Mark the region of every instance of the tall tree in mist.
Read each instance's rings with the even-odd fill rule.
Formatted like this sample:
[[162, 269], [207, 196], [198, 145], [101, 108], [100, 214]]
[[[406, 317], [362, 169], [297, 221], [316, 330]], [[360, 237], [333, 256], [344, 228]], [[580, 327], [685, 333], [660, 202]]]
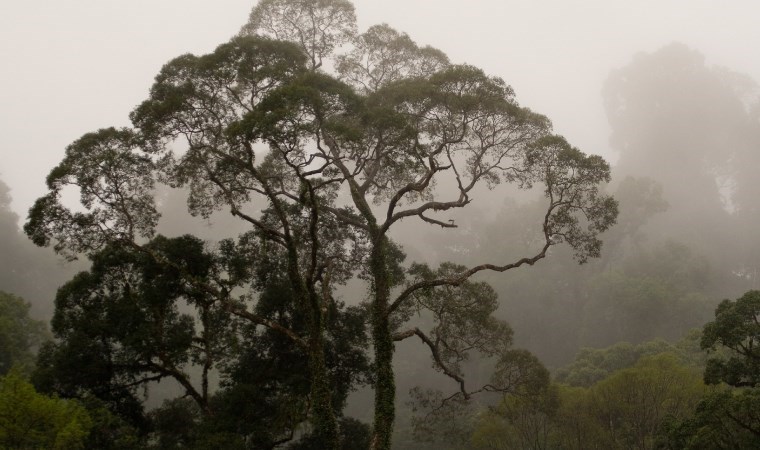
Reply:
[[663, 196], [670, 206], [668, 212], [655, 219], [659, 224], [655, 231], [666, 237], [674, 238], [709, 254], [718, 263], [729, 263], [734, 270], [746, 262], [737, 260], [741, 248], [747, 248], [747, 241], [737, 246], [734, 234], [742, 223], [748, 225], [756, 215], [756, 199], [760, 186], [752, 174], [760, 161], [760, 125], [757, 120], [758, 104], [758, 86], [750, 78], [722, 68], [707, 65], [704, 56], [682, 44], [674, 43], [648, 54], [638, 54], [629, 65], [613, 72], [604, 86], [605, 107], [612, 130], [611, 144], [620, 154], [616, 174], [651, 177], [663, 186]]
[[[388, 449], [395, 415], [394, 341], [417, 336], [429, 347], [438, 370], [457, 381], [462, 399], [479, 390], [467, 387], [457, 364], [473, 349], [498, 358], [500, 371], [485, 390], [512, 390], [522, 358], [509, 351], [507, 328], [489, 317], [494, 301], [489, 289], [468, 279], [483, 271], [502, 272], [540, 261], [555, 244], [568, 243], [581, 263], [600, 254], [599, 233], [611, 226], [617, 215], [616, 201], [598, 191], [599, 184], [609, 180], [609, 167], [602, 158], [583, 154], [551, 131], [550, 120], [518, 105], [510, 86], [472, 66], [451, 64], [439, 50], [419, 47], [407, 36], [381, 24], [357, 35], [352, 4], [343, 0], [263, 0], [253, 11], [241, 35], [204, 56], [183, 55], [169, 62], [157, 77], [149, 98], [130, 115], [136, 129], [107, 129], [85, 135], [67, 148], [65, 159], [48, 175], [49, 194], [35, 202], [25, 229], [37, 245], [53, 245], [63, 254], [93, 253], [109, 245], [123, 245], [176, 269], [191, 286], [207, 294], [233, 315], [280, 334], [308, 356], [311, 383], [310, 418], [318, 442], [325, 448], [338, 447], [338, 426], [327, 371], [325, 325], [335, 304], [334, 288], [356, 275], [367, 281], [374, 360], [375, 407], [372, 449]], [[307, 324], [304, 331], [256, 313], [257, 297], [240, 291], [251, 283], [235, 271], [223, 271], [211, 280], [200, 279], [143, 244], [154, 232], [159, 217], [153, 192], [156, 181], [189, 188], [188, 205], [191, 213], [204, 216], [225, 208], [252, 230], [216, 251], [257, 249], [282, 255], [284, 274]], [[495, 261], [463, 266], [445, 264], [434, 270], [419, 263], [404, 267], [402, 254], [390, 237], [402, 220], [417, 220], [437, 228], [455, 228], [444, 213], [467, 207], [476, 191], [502, 184], [541, 188], [546, 197], [537, 245], [526, 254], [500, 255]], [[430, 332], [402, 325], [420, 310], [429, 310], [438, 321]], [[74, 211], [60, 202], [62, 192], [74, 185], [80, 190], [82, 210]], [[332, 76], [321, 69], [332, 64], [337, 70]], [[343, 45], [347, 53], [334, 54]]]
[[[622, 340], [636, 343], [657, 337], [675, 339], [691, 327], [700, 326], [709, 318], [716, 299], [757, 286], [758, 248], [756, 195], [759, 184], [750, 175], [758, 166], [760, 135], [756, 84], [747, 77], [707, 64], [701, 54], [680, 44], [673, 44], [652, 53], [638, 55], [626, 66], [613, 72], [605, 85], [604, 100], [612, 130], [612, 146], [621, 153], [612, 186], [621, 211], [617, 226], [604, 234], [605, 253], [602, 259], [582, 268], [568, 267], [569, 253], [557, 248], [550, 261], [535, 270], [504, 279], [488, 278], [500, 294], [505, 310], [509, 312], [519, 342], [538, 354], [546, 364], [563, 364], [581, 346], [607, 346]], [[507, 204], [495, 220], [482, 217], [468, 217], [469, 224], [478, 224], [484, 231], [469, 234], [469, 257], [531, 243], [541, 236], [527, 232], [530, 218], [538, 215], [539, 205], [521, 204], [519, 209]], [[508, 227], [523, 238], [503, 242], [496, 237]], [[550, 332], [544, 332], [540, 325], [550, 323]]]
[[71, 267], [64, 267], [56, 262], [56, 257], [47, 252], [37, 248], [28, 241], [19, 228], [18, 217], [11, 209], [11, 192], [7, 185], [0, 179], [0, 290], [22, 297], [31, 304], [30, 314], [39, 318], [49, 318], [52, 314], [52, 301], [57, 287], [73, 274], [75, 269]]
[[44, 322], [31, 319], [28, 314], [30, 305], [21, 298], [0, 290], [0, 376], [4, 375], [15, 366], [21, 372], [26, 372], [33, 367], [35, 353], [45, 340], [49, 338], [48, 332]]

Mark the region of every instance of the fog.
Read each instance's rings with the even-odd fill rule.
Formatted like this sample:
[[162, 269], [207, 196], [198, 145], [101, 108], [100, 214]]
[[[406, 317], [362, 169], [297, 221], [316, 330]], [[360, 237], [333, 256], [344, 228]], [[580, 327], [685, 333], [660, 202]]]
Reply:
[[[417, 43], [435, 46], [447, 53], [452, 61], [470, 63], [504, 79], [515, 88], [520, 103], [546, 115], [554, 122], [556, 130], [584, 152], [601, 154], [613, 162], [618, 157], [609, 145], [610, 129], [603, 109], [601, 88], [610, 71], [628, 63], [636, 52], [651, 52], [676, 40], [705, 54], [708, 62], [760, 79], [760, 60], [754, 56], [760, 35], [756, 22], [760, 8], [754, 1], [737, 1], [719, 5], [710, 1], [623, 2], [619, 1], [474, 1], [393, 0], [381, 2], [364, 0], [355, 2], [360, 30], [382, 21], [409, 34]], [[23, 218], [34, 199], [44, 192], [44, 176], [62, 158], [64, 147], [84, 133], [103, 127], [128, 125], [127, 113], [145, 97], [155, 75], [165, 62], [181, 53], [207, 53], [236, 33], [247, 17], [253, 2], [225, 0], [214, 2], [166, 0], [113, 1], [79, 0], [72, 2], [43, 0], [31, 2], [4, 2], [0, 8], [0, 162], [0, 178], [11, 187], [12, 207]]]
[[[469, 63], [513, 86], [518, 103], [550, 118], [556, 132], [585, 153], [602, 155], [612, 166], [612, 181], [601, 188], [621, 203], [617, 224], [603, 234], [602, 256], [579, 266], [567, 246], [552, 247], [545, 261], [507, 274], [481, 273], [474, 279], [490, 283], [498, 294], [499, 308], [493, 315], [511, 324], [515, 346], [528, 349], [556, 374], [584, 347], [602, 348], [622, 342], [638, 344], [661, 338], [674, 343], [709, 321], [718, 302], [759, 286], [760, 246], [757, 170], [760, 166], [760, 64], [758, 56], [760, 5], [746, 0], [720, 4], [709, 1], [624, 2], [596, 0], [547, 1], [355, 0], [359, 31], [382, 22], [408, 34], [416, 43], [440, 48], [455, 63]], [[206, 54], [237, 33], [253, 6], [252, 1], [46, 1], [5, 3], [0, 8], [0, 234], [0, 266], [11, 267], [0, 274], [0, 287], [30, 300], [35, 317], [50, 319], [56, 287], [84, 265], [66, 265], [48, 249], [35, 249], [18, 230], [34, 200], [46, 193], [45, 176], [62, 159], [66, 146], [85, 133], [109, 126], [130, 126], [128, 113], [145, 98], [156, 74], [167, 61], [183, 53]], [[402, 245], [410, 262], [475, 264], [511, 261], [532, 253], [541, 240], [542, 194], [501, 186], [494, 191], [476, 190], [471, 205], [438, 218], [459, 226], [453, 230], [409, 220], [393, 230], [391, 237]], [[418, 340], [397, 344], [398, 412], [396, 445], [411, 449], [407, 390], [421, 382], [450, 390], [450, 379], [434, 374]], [[209, 241], [243, 232], [247, 225], [223, 212], [204, 219], [188, 220], [182, 192], [162, 187], [158, 197], [164, 215], [157, 230], [170, 236], [189, 232]], [[352, 397], [346, 413], [371, 422], [371, 392], [367, 388]], [[354, 279], [338, 291], [341, 299], [354, 306], [367, 296], [367, 285]], [[462, 364], [464, 372], [483, 383], [494, 364], [476, 359]], [[428, 325], [430, 317], [417, 314], [416, 320]], [[160, 391], [151, 401], [153, 407], [162, 399]]]

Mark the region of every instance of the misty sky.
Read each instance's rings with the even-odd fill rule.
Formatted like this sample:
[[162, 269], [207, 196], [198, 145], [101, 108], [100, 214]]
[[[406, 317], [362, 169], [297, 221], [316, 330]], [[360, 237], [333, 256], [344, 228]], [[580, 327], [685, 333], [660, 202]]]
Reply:
[[[467, 62], [503, 78], [515, 88], [520, 103], [552, 118], [556, 130], [582, 150], [615, 159], [608, 146], [609, 128], [602, 108], [601, 87], [611, 69], [626, 65], [637, 51], [650, 52], [676, 40], [705, 53], [708, 63], [722, 65], [760, 81], [760, 1], [658, 0], [622, 1], [612, 0], [356, 0], [360, 31], [381, 21], [409, 34], [417, 43], [433, 45], [447, 53], [453, 62]], [[0, 5], [0, 179], [10, 186], [14, 210], [24, 217], [35, 198], [45, 193], [44, 179], [51, 168], [61, 160], [65, 147], [83, 134], [106, 126], [129, 126], [128, 113], [145, 98], [154, 76], [166, 61], [185, 52], [207, 53], [239, 31], [254, 3], [250, 0], [1, 0]]]

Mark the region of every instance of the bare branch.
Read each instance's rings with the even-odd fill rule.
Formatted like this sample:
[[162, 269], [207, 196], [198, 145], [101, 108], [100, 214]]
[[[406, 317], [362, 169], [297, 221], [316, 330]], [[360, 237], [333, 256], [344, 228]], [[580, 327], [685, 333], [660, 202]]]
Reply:
[[400, 341], [415, 335], [419, 337], [429, 348], [436, 364], [444, 374], [453, 379], [459, 384], [460, 391], [465, 399], [469, 399], [470, 394], [466, 391], [465, 384], [465, 380], [458, 374], [450, 369], [443, 361], [440, 355], [437, 345], [426, 335], [418, 328], [416, 327], [405, 332], [394, 334], [392, 339], [395, 341]]

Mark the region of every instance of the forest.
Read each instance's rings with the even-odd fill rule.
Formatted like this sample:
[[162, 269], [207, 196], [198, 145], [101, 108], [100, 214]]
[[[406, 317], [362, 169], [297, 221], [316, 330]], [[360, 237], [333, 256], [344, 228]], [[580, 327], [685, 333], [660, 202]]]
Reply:
[[360, 31], [350, 0], [259, 0], [236, 35], [207, 54], [182, 54], [163, 65], [144, 100], [129, 113], [131, 126], [96, 129], [74, 140], [46, 178], [46, 190], [22, 219], [11, 209], [11, 188], [0, 183], [0, 448], [113, 449], [727, 449], [760, 449], [760, 247], [757, 169], [760, 165], [760, 90], [752, 77], [709, 64], [698, 50], [676, 42], [634, 56], [608, 75], [600, 96], [611, 128], [610, 145], [621, 155], [615, 164], [577, 147], [555, 131], [550, 118], [521, 104], [510, 83], [475, 66], [453, 61], [440, 49], [416, 43], [408, 34], [383, 22]]

